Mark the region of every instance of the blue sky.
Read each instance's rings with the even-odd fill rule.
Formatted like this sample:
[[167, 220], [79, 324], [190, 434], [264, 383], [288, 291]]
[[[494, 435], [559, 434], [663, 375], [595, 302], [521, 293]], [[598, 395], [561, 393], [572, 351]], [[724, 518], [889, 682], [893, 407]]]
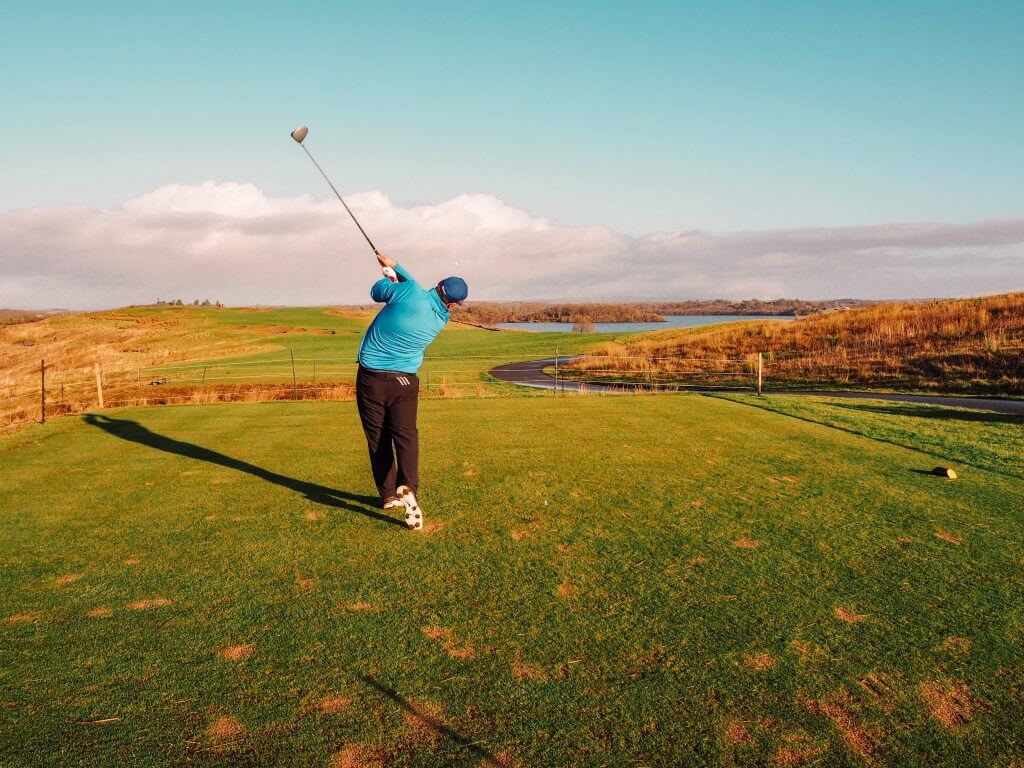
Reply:
[[[380, 190], [398, 206], [435, 205], [465, 194], [487, 195], [562, 227], [602, 226], [627, 237], [693, 230], [714, 233], [925, 222], [956, 224], [1021, 217], [1024, 212], [1024, 4], [1016, 2], [410, 3], [286, 3], [8, 3], [0, 27], [0, 213], [38, 206], [85, 205], [102, 211], [166, 185], [199, 185], [206, 181], [251, 183], [270, 198], [327, 192], [287, 135], [299, 122], [311, 125], [309, 145], [345, 194]], [[802, 288], [769, 285], [764, 292]]]
[[311, 124], [311, 145], [345, 191], [382, 189], [398, 202], [436, 202], [464, 192], [485, 192], [568, 225], [601, 224], [632, 234], [691, 228], [726, 230], [918, 220], [966, 221], [1019, 215], [1024, 207], [1024, 5], [1018, 3], [441, 3], [146, 3], [9, 3], [0, 34], [0, 90], [5, 116], [0, 127], [0, 210], [51, 203], [112, 204], [165, 183], [249, 180], [274, 195], [308, 191], [311, 180], [285, 139], [295, 123]]

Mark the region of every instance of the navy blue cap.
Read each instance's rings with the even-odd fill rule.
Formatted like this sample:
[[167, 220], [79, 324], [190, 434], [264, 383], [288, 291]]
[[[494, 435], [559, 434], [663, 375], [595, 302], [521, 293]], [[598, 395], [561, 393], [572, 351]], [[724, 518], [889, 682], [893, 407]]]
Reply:
[[437, 288], [442, 299], [447, 303], [460, 303], [468, 297], [468, 287], [465, 281], [459, 277], [448, 277], [439, 282]]

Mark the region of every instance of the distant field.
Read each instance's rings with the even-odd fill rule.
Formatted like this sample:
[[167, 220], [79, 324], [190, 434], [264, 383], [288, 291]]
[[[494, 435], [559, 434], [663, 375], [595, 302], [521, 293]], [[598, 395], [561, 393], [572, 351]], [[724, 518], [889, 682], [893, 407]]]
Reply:
[[[313, 402], [123, 409], [31, 427], [0, 439], [0, 764], [15, 766], [653, 766], [710, 765], [839, 766], [1013, 766], [1023, 759], [1024, 459], [1008, 442], [1021, 427], [995, 414], [927, 414], [912, 406], [800, 401], [800, 419], [740, 402], [697, 396], [547, 396], [527, 398], [427, 399], [421, 404], [427, 532], [412, 535], [376, 508], [353, 402]], [[924, 473], [938, 463], [952, 463], [962, 478], [951, 482]], [[842, 419], [841, 430], [813, 422]]]
[[767, 387], [779, 389], [870, 389], [1024, 396], [1024, 294], [1016, 293], [981, 298], [881, 304], [810, 316], [791, 323], [765, 322], [738, 323], [694, 330], [660, 332], [596, 346], [590, 355], [565, 367], [568, 376], [651, 382], [661, 386], [729, 385], [749, 379], [762, 353]]
[[[264, 400], [286, 398], [336, 399], [349, 396], [350, 390], [323, 386], [330, 383], [350, 384], [354, 380], [356, 352], [374, 312], [325, 308], [249, 308], [141, 307], [82, 314], [71, 314], [0, 329], [0, 423], [20, 424], [39, 417], [40, 359], [46, 359], [50, 415], [82, 411], [97, 404], [94, 365], [100, 365], [107, 403], [205, 402], [214, 399]], [[453, 322], [430, 348], [422, 376], [432, 393], [453, 396], [507, 391], [507, 387], [488, 381], [485, 371], [501, 362], [575, 352], [592, 343], [622, 338], [622, 334], [536, 334], [485, 330]], [[292, 389], [294, 359], [296, 381], [303, 386]]]

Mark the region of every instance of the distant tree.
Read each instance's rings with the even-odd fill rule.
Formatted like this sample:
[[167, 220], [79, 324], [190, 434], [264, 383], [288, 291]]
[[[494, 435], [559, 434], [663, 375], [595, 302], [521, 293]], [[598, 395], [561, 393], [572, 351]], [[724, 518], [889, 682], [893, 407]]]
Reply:
[[216, 307], [222, 307], [224, 306], [222, 302], [218, 300], [215, 304]]
[[172, 302], [172, 305], [177, 306], [183, 306], [183, 301], [180, 298], [176, 299]]
[[208, 299], [204, 299], [201, 306], [206, 307], [208, 307], [212, 305], [209, 299], [207, 298]]
[[198, 299], [194, 299], [192, 303], [192, 305], [197, 307], [200, 306], [200, 300]]
[[593, 333], [595, 329], [594, 325], [589, 318], [584, 316], [577, 319], [574, 324], [572, 329], [573, 333]]

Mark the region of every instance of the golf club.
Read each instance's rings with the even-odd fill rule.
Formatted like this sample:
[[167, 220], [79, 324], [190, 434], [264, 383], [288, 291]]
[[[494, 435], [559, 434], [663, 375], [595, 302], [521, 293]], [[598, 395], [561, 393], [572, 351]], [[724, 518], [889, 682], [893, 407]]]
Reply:
[[300, 145], [326, 181], [364, 237], [374, 253], [379, 256], [379, 252], [342, 197], [329, 178], [303, 143], [308, 133], [308, 126], [300, 126], [291, 133], [291, 137]]

